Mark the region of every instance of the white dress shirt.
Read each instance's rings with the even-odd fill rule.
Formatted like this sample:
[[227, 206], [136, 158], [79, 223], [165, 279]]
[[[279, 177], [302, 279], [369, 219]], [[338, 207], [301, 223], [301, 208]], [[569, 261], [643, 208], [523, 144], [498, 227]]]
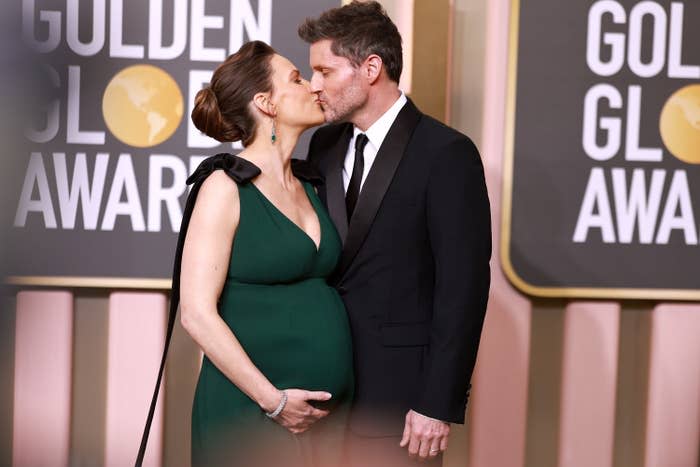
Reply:
[[[364, 159], [364, 168], [360, 185], [360, 191], [363, 185], [376, 157], [378, 151], [388, 132], [400, 111], [408, 100], [402, 91], [401, 94], [395, 103], [377, 120], [364, 132], [368, 138], [368, 142], [365, 146], [363, 153]], [[353, 135], [349, 143], [343, 167], [343, 180], [344, 190], [346, 193], [354, 166], [355, 140], [358, 134], [363, 133], [359, 128], [354, 127]]]

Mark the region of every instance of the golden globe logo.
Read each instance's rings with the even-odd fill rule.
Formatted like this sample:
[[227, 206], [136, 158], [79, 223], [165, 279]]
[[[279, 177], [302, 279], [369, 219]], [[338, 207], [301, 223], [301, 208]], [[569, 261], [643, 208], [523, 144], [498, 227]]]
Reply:
[[125, 144], [136, 147], [151, 147], [159, 144], [168, 139], [176, 130], [183, 116], [183, 98], [178, 85], [173, 78], [160, 68], [150, 65], [136, 65], [124, 69], [114, 76], [105, 89], [102, 104], [103, 117], [108, 128], [115, 137]]
[[[271, 43], [272, 0], [230, 0], [216, 4], [217, 13], [203, 0], [176, 0], [167, 5], [161, 0], [127, 3], [122, 0], [94, 0], [89, 15], [78, 1], [52, 2], [50, 9], [42, 1], [22, 0], [22, 35], [25, 42], [44, 58], [51, 84], [57, 90], [55, 99], [44, 108], [34, 109], [35, 115], [25, 131], [29, 149], [22, 187], [17, 199], [13, 226], [18, 229], [30, 227], [39, 230], [56, 229], [90, 231], [163, 232], [169, 225], [172, 232], [178, 232], [182, 217], [182, 198], [186, 191], [185, 179], [206, 156], [222, 144], [202, 134], [185, 115], [191, 112], [195, 94], [209, 82], [215, 66], [240, 47], [245, 40], [260, 40]], [[138, 62], [102, 79], [101, 72], [125, 60]], [[146, 25], [145, 35], [132, 26], [136, 21]], [[157, 63], [167, 63], [172, 75], [159, 67]], [[107, 138], [110, 132], [118, 142]], [[243, 148], [238, 142], [231, 149]]]
[[[679, 79], [700, 80], [700, 65], [682, 62], [683, 53], [684, 3], [676, 1], [667, 5], [652, 1], [637, 2], [628, 12], [620, 2], [613, 0], [598, 0], [589, 8], [586, 60], [589, 69], [598, 77], [612, 77], [626, 68], [638, 79], [629, 83], [625, 93], [606, 81], [593, 85], [585, 94], [583, 110], [582, 146], [587, 157], [596, 162], [609, 161], [617, 157], [617, 167], [608, 168], [601, 166], [591, 168], [572, 237], [573, 243], [585, 243], [602, 239], [603, 243], [668, 245], [673, 233], [679, 234], [686, 245], [698, 245], [698, 229], [687, 169], [670, 170], [663, 166], [655, 165], [663, 162], [662, 142], [673, 156], [687, 164], [700, 164], [700, 85], [694, 84], [682, 87], [669, 97], [659, 115], [659, 145], [643, 145], [641, 139], [642, 135], [649, 143], [655, 135], [641, 134], [642, 118], [649, 118], [649, 112], [644, 111], [644, 83], [653, 80]], [[644, 50], [643, 29], [645, 23], [652, 26], [650, 50]], [[626, 32], [620, 32], [619, 26], [623, 24]]]
[[700, 83], [683, 87], [672, 95], [666, 102], [662, 110], [659, 127], [662, 139], [668, 151], [681, 161], [691, 164], [700, 164]]

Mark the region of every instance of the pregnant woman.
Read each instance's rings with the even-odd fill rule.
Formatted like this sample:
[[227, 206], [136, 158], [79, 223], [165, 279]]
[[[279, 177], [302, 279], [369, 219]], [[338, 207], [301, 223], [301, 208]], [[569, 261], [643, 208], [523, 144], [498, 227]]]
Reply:
[[204, 161], [187, 182], [195, 183], [188, 204], [195, 202], [188, 225], [185, 220], [180, 279], [181, 317], [183, 326], [205, 353], [194, 399], [192, 418], [192, 461], [194, 466], [334, 466], [340, 462], [348, 406], [351, 400], [353, 383], [351, 339], [346, 314], [338, 294], [325, 282], [338, 260], [341, 244], [333, 225], [316, 194], [313, 186], [323, 181], [303, 162], [290, 159], [301, 132], [323, 122], [322, 109], [294, 64], [260, 41], [246, 43], [215, 70], [210, 85], [197, 94], [192, 116], [195, 125], [206, 134], [222, 142], [242, 141], [245, 148], [239, 155], [219, 154]]

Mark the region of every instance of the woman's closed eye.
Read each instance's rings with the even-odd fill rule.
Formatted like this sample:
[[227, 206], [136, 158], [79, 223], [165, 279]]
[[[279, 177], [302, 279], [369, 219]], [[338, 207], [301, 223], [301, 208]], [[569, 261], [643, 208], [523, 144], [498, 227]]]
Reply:
[[291, 77], [292, 81], [297, 84], [302, 84], [304, 80], [299, 71], [297, 70], [293, 70], [290, 77]]

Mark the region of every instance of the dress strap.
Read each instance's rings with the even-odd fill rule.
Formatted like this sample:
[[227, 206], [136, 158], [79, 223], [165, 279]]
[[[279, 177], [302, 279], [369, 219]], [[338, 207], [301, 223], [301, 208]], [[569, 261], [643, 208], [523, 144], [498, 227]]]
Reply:
[[260, 174], [261, 170], [253, 163], [245, 159], [235, 155], [227, 153], [221, 153], [210, 157], [202, 161], [186, 182], [189, 185], [203, 182], [212, 172], [218, 169], [223, 169], [228, 176], [238, 183], [247, 183]]
[[143, 461], [156, 405], [165, 365], [169, 346], [174, 328], [175, 320], [180, 297], [180, 276], [182, 255], [187, 231], [197, 196], [202, 185], [208, 176], [216, 170], [222, 170], [237, 183], [244, 184], [249, 182], [261, 173], [260, 169], [253, 163], [238, 156], [226, 153], [221, 153], [203, 160], [187, 181], [187, 185], [194, 184], [187, 199], [179, 232], [173, 268], [171, 295], [167, 328], [163, 353], [155, 387], [135, 465], [140, 467]]

